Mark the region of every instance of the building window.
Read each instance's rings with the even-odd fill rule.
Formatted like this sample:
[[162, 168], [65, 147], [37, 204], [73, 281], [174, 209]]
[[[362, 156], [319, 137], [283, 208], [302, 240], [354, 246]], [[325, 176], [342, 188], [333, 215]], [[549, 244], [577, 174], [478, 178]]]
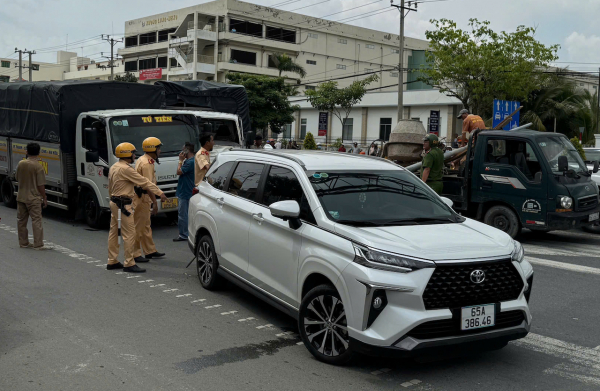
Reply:
[[307, 129], [307, 119], [303, 118], [302, 120], [301, 118], [300, 135], [300, 139], [302, 139], [302, 140], [306, 137]]
[[365, 68], [364, 71], [367, 72], [373, 72], [374, 70], [370, 68]]
[[0, 76], [0, 82], [8, 82], [10, 81], [10, 77], [8, 76]]
[[375, 45], [371, 44], [366, 44], [366, 48], [369, 49], [375, 49]]
[[149, 69], [153, 69], [156, 68], [156, 58], [151, 58], [147, 59], [140, 59], [139, 62], [139, 70]]
[[342, 140], [352, 140], [353, 138], [353, 118], [346, 118], [343, 123]]
[[289, 30], [281, 28], [277, 28], [268, 26], [266, 28], [266, 38], [269, 39], [282, 41], [290, 43], [296, 43], [296, 30]]
[[596, 90], [597, 90], [598, 86], [593, 86], [593, 89]]
[[134, 47], [138, 45], [138, 37], [137, 35], [135, 36], [125, 37], [125, 47]]
[[139, 45], [142, 45], [156, 43], [157, 36], [156, 32], [150, 32], [152, 33], [141, 34], [139, 37]]
[[287, 124], [282, 126], [282, 137], [285, 139], [290, 139], [291, 137], [291, 132], [292, 126], [291, 124]]
[[397, 72], [391, 72], [390, 75], [392, 78], [397, 78], [399, 77], [399, 73]]
[[158, 61], [157, 59], [158, 64], [158, 68], [161, 68], [166, 69], [167, 67], [168, 61], [166, 56], [164, 57], [158, 57]]
[[584, 83], [580, 83], [580, 86], [583, 87], [584, 85]]
[[4, 68], [10, 68], [10, 61], [1, 61], [1, 67]]
[[138, 67], [137, 60], [133, 60], [135, 61], [126, 61], [125, 64], [125, 71], [128, 72], [134, 72], [138, 70]]
[[262, 38], [262, 24], [255, 23], [234, 19], [230, 19], [230, 32], [235, 33], [253, 36], [257, 37]]
[[231, 58], [230, 62], [243, 64], [252, 65], [256, 66], [256, 60], [257, 54], [254, 52], [250, 52], [239, 50], [232, 49], [231, 52]]
[[180, 67], [180, 66], [175, 58], [170, 58], [169, 61], [170, 62], [170, 66], [171, 68], [175, 68]]
[[305, 86], [305, 90], [310, 90], [315, 91], [316, 89], [316, 87], [314, 86], [307, 86], [309, 85]]
[[379, 138], [385, 141], [389, 141], [389, 139], [391, 132], [392, 122], [392, 118], [381, 118], [380, 121], [380, 133]]
[[337, 69], [340, 69], [345, 70], [346, 69], [346, 65], [338, 64], [336, 66]]
[[170, 29], [162, 30], [158, 31], [158, 42], [164, 42], [168, 40], [168, 34], [173, 33], [176, 31], [176, 28], [172, 28]]
[[339, 38], [338, 39], [338, 43], [343, 44], [347, 44], [347, 39]]
[[309, 31], [308, 36], [309, 38], [318, 39], [318, 34], [314, 33], [310, 33]]
[[310, 65], [317, 65], [317, 62], [313, 60], [306, 60], [306, 63]]
[[399, 49], [392, 49], [391, 52], [397, 54], [399, 54], [400, 50], [399, 52]]

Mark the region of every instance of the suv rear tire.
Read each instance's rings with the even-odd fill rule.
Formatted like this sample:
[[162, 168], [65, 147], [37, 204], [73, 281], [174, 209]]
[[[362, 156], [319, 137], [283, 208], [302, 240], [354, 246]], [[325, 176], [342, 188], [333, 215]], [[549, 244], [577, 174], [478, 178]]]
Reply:
[[514, 239], [521, 231], [520, 223], [518, 217], [513, 210], [505, 206], [500, 205], [490, 208], [486, 213], [484, 219], [484, 223], [500, 230], [506, 233]]
[[200, 240], [196, 248], [196, 267], [199, 280], [203, 288], [210, 290], [218, 289], [222, 284], [222, 277], [217, 274], [218, 262], [212, 239], [209, 235], [205, 235]]
[[298, 324], [301, 338], [307, 348], [318, 360], [329, 364], [338, 365], [346, 364], [353, 358], [354, 354], [348, 334], [347, 323], [344, 306], [336, 289], [329, 285], [319, 285], [308, 292], [302, 300], [300, 307]]

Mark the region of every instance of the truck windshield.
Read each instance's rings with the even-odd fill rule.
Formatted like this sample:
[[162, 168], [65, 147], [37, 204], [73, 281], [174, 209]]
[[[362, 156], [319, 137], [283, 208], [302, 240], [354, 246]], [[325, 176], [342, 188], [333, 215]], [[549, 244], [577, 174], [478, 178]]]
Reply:
[[413, 175], [403, 170], [364, 172], [330, 171], [308, 172], [309, 179], [329, 219], [339, 223], [356, 226], [380, 226], [434, 224], [458, 222], [460, 219], [429, 187]]
[[143, 154], [142, 144], [143, 140], [149, 137], [156, 137], [160, 139], [162, 143], [161, 152], [162, 157], [176, 156], [180, 153], [185, 142], [189, 142], [194, 144], [198, 150], [199, 136], [196, 119], [194, 115], [182, 114], [174, 115], [146, 115], [124, 116], [112, 117], [109, 122], [110, 131], [113, 147], [123, 142], [129, 142], [134, 144], [139, 154]]
[[197, 117], [200, 131], [200, 133], [210, 133], [214, 135], [215, 145], [223, 145], [240, 146], [240, 141], [236, 121], [227, 119], [207, 118]]
[[568, 163], [568, 167], [578, 173], [587, 173], [588, 170], [583, 160], [571, 142], [565, 137], [539, 137], [535, 140], [538, 144], [550, 166], [553, 173], [560, 174], [558, 164], [558, 159], [561, 155], [567, 157]]

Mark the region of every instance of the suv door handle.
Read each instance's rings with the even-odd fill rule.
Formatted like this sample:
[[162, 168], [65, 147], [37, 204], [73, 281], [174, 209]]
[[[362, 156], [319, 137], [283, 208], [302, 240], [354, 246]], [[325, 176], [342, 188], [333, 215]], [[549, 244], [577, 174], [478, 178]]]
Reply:
[[259, 222], [260, 223], [264, 221], [264, 218], [262, 217], [262, 213], [257, 213], [259, 214], [254, 214], [252, 215], [253, 219]]
[[219, 205], [222, 206], [225, 204], [224, 198], [219, 198], [216, 200]]

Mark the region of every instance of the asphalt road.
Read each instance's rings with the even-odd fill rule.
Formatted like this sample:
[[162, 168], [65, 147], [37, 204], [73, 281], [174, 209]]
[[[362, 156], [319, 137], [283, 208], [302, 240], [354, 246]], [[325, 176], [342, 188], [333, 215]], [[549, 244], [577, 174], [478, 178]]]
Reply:
[[147, 263], [148, 272], [139, 276], [105, 270], [107, 230], [92, 231], [80, 222], [67, 221], [61, 211], [49, 209], [45, 212], [45, 239], [57, 248], [44, 252], [19, 248], [16, 233], [16, 210], [0, 207], [0, 390], [345, 390], [377, 389], [382, 390], [587, 390], [600, 388], [600, 237], [579, 231], [538, 235], [524, 233], [521, 238], [529, 258], [534, 264], [535, 274], [531, 304], [534, 319], [530, 336], [495, 352], [428, 362], [361, 357], [346, 367], [329, 366], [316, 361], [299, 342], [295, 321], [235, 287], [228, 286], [217, 293], [201, 289], [193, 267], [184, 268], [192, 256], [185, 242], [172, 243], [178, 229], [159, 217], [154, 223], [154, 236], [159, 250], [166, 252], [168, 257]]

